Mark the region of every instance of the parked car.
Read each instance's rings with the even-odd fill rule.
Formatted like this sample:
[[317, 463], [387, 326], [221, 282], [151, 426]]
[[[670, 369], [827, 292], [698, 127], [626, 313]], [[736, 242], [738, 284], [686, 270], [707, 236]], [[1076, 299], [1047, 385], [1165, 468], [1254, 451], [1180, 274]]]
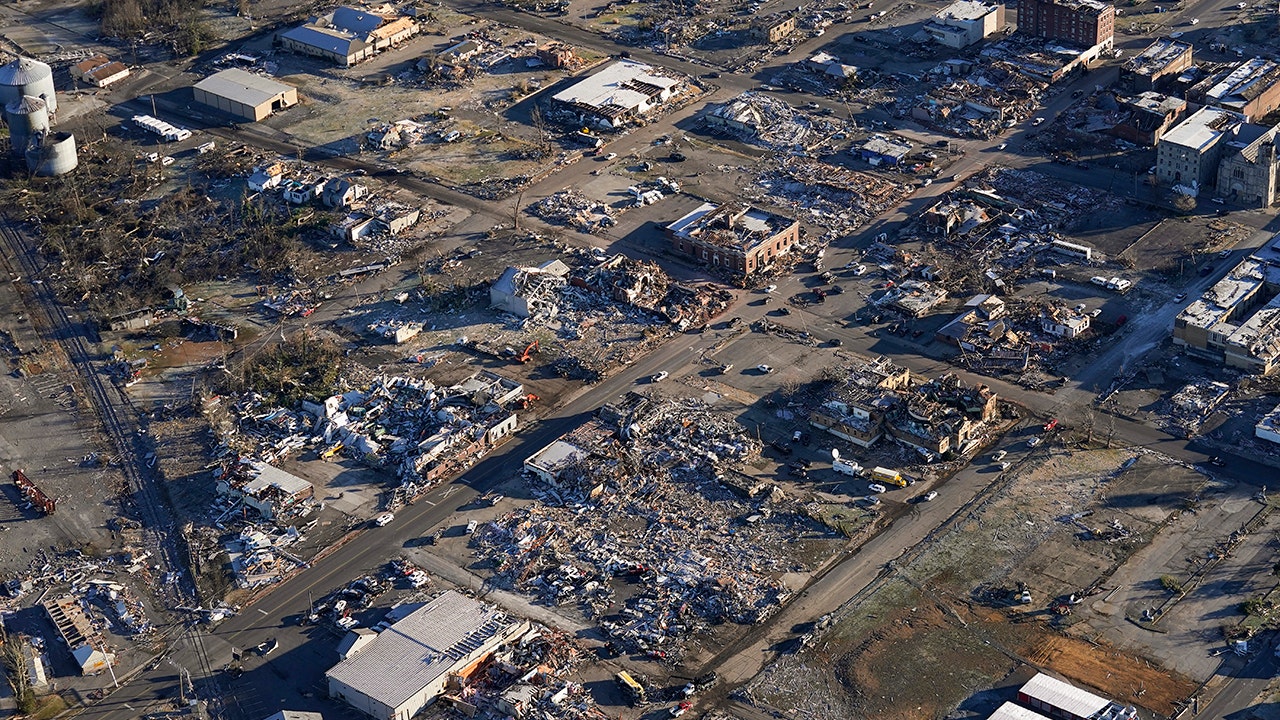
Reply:
[[660, 382], [670, 376], [667, 371], [662, 371], [650, 377], [650, 381], [654, 383]]
[[374, 524], [379, 527], [386, 526], [394, 520], [394, 514], [390, 513], [385, 513], [378, 516], [374, 519]]
[[1187, 297], [1187, 293], [1179, 293], [1173, 297], [1174, 302], [1180, 302], [1184, 301]]
[[764, 287], [762, 292], [768, 293], [772, 293], [777, 290], [777, 285], [773, 284]]
[[936, 491], [931, 491], [922, 496], [922, 501], [926, 502], [931, 501], [937, 498], [939, 493]]
[[887, 492], [887, 487], [881, 484], [877, 483], [873, 483], [868, 486], [870, 491], [877, 493], [883, 493]]
[[774, 372], [774, 368], [766, 364], [760, 364], [755, 367], [760, 372], [766, 374], [770, 374]]
[[1000, 462], [1006, 457], [1008, 453], [1004, 450], [1000, 450], [993, 455], [992, 458], [994, 462]]
[[1042, 442], [1042, 438], [1038, 437], [1031, 437], [1027, 442], [1028, 447], [1036, 447]]
[[1008, 461], [1003, 461], [999, 463], [999, 468], [1001, 472], [1008, 470], [1011, 467], [1012, 463]]

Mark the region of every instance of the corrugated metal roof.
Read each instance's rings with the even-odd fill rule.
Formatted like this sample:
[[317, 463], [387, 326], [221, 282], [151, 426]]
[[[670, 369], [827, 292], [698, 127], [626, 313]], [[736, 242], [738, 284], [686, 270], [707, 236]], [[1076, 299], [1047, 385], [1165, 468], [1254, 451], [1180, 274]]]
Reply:
[[1011, 702], [1005, 702], [990, 716], [988, 720], [1049, 720], [1047, 717], [1041, 714], [1017, 705]]
[[387, 21], [386, 17], [354, 8], [344, 6], [334, 10], [331, 21], [334, 26], [361, 35], [367, 35]]
[[49, 65], [33, 59], [23, 57], [19, 57], [0, 68], [0, 85], [13, 86], [18, 86], [45, 79], [52, 78], [52, 71]]
[[367, 46], [365, 42], [345, 35], [335, 30], [329, 30], [308, 25], [304, 25], [282, 33], [281, 37], [303, 44], [346, 57], [351, 55]]
[[8, 104], [5, 108], [7, 112], [15, 114], [28, 114], [42, 110], [47, 110], [47, 103], [43, 100], [39, 98], [30, 96], [23, 96], [23, 97]]
[[1074, 716], [1089, 718], [1110, 706], [1111, 701], [1043, 673], [1039, 673], [1021, 687], [1019, 692], [1052, 707], [1060, 709]]
[[360, 652], [335, 666], [326, 675], [389, 707], [398, 708], [414, 695], [452, 669], [460, 660], [518, 623], [497, 610], [453, 591], [448, 591], [382, 632]]
[[255, 107], [270, 102], [281, 94], [291, 89], [291, 86], [277, 82], [268, 78], [238, 69], [227, 69], [210, 76], [197, 83], [195, 87], [217, 96]]

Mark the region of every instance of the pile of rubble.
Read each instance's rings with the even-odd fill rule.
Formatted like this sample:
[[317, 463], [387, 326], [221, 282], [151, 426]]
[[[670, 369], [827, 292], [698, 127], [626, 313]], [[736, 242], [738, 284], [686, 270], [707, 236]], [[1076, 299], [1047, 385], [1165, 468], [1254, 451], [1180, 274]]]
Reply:
[[285, 549], [301, 540], [301, 536], [295, 528], [282, 531], [265, 531], [254, 526], [248, 526], [224, 544], [228, 554], [231, 571], [237, 586], [242, 589], [254, 589], [279, 582], [292, 570], [305, 566], [307, 562]]
[[[474, 536], [474, 547], [495, 566], [498, 582], [535, 595], [550, 605], [576, 603], [589, 617], [596, 617], [617, 646], [672, 658], [681, 640], [720, 622], [756, 623], [773, 614], [789, 594], [777, 577], [806, 569], [801, 562], [777, 550], [823, 531], [794, 508], [780, 509], [765, 504], [786, 502], [777, 487], [762, 500], [744, 499], [733, 487], [743, 484], [737, 466], [757, 460], [762, 446], [730, 417], [710, 411], [694, 400], [654, 402], [634, 394], [623, 404], [601, 408], [601, 418], [558, 441], [584, 449], [539, 492], [544, 503], [511, 511], [488, 524]], [[616, 436], [602, 423], [615, 422]]]
[[1203, 379], [1200, 381], [1186, 385], [1169, 398], [1167, 411], [1171, 422], [1189, 436], [1197, 430], [1227, 399], [1231, 392], [1231, 387], [1225, 383]]
[[1024, 207], [1035, 208], [1036, 215], [1044, 222], [1059, 228], [1070, 228], [1077, 221], [1102, 211], [1114, 209], [1123, 203], [1120, 197], [1102, 190], [1058, 181], [1036, 172], [999, 167], [993, 167], [986, 170], [977, 177], [978, 184], [988, 186], [1007, 200], [1013, 200]]
[[757, 184], [782, 203], [808, 209], [810, 217], [808, 221], [841, 234], [848, 233], [862, 226], [887, 209], [896, 205], [911, 192], [910, 186], [874, 175], [845, 169], [804, 157], [786, 157], [771, 172], [764, 174]]
[[530, 206], [528, 210], [531, 214], [548, 222], [567, 226], [589, 234], [598, 232], [614, 224], [614, 210], [606, 204], [592, 200], [576, 191], [566, 189], [544, 198]]
[[714, 130], [777, 150], [788, 150], [803, 145], [814, 128], [814, 122], [807, 114], [798, 110], [788, 103], [768, 95], [747, 91], [737, 98], [714, 109], [704, 116], [705, 123]]
[[459, 697], [468, 704], [489, 710], [495, 716], [551, 719], [556, 718], [596, 718], [601, 716], [595, 706], [591, 695], [581, 684], [562, 679], [581, 664], [583, 653], [566, 633], [536, 625], [529, 632], [499, 651], [483, 672], [476, 674], [461, 690]]

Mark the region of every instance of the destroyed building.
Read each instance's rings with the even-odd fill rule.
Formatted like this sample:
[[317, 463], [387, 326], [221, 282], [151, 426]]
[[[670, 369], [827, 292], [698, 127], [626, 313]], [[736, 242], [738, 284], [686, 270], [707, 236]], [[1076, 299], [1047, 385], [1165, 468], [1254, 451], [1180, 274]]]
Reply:
[[1161, 138], [1185, 116], [1189, 104], [1181, 98], [1148, 91], [1134, 96], [1123, 96], [1115, 97], [1118, 113], [1116, 117], [1102, 121], [1104, 125], [1109, 125], [1109, 133], [1126, 141], [1145, 146], [1155, 146]]
[[685, 83], [657, 68], [634, 60], [624, 59], [613, 62], [594, 74], [579, 80], [555, 95], [553, 99], [574, 124], [608, 128], [617, 128], [641, 118], [680, 95], [685, 87]]
[[553, 69], [574, 69], [581, 65], [583, 61], [572, 47], [556, 41], [550, 41], [538, 47], [536, 56], [539, 61]]
[[329, 695], [378, 720], [408, 720], [441, 696], [450, 680], [467, 679], [484, 667], [484, 661], [502, 645], [529, 631], [530, 624], [450, 589], [394, 623], [365, 646], [326, 672]]
[[1190, 102], [1231, 111], [1243, 117], [1247, 123], [1263, 118], [1280, 106], [1280, 62], [1263, 58], [1252, 58], [1238, 63], [1197, 83], [1187, 91], [1187, 98]]
[[963, 350], [989, 350], [1006, 337], [1008, 331], [1006, 315], [1006, 306], [1003, 300], [993, 295], [982, 294], [975, 296], [966, 302], [961, 312], [935, 333], [935, 339], [959, 347]]
[[705, 201], [701, 206], [664, 228], [673, 250], [682, 255], [715, 267], [721, 267], [743, 276], [751, 276], [771, 268], [778, 259], [786, 255], [799, 240], [801, 227], [797, 221], [746, 205], [733, 203], [719, 205]]
[[1171, 81], [1191, 66], [1193, 57], [1193, 46], [1189, 43], [1169, 38], [1157, 38], [1150, 46], [1124, 63], [1121, 69], [1119, 80], [1121, 86], [1132, 92], [1139, 93], [1154, 91], [1165, 91]]
[[1113, 44], [1115, 9], [1112, 4], [1093, 0], [1020, 0], [1017, 9], [1017, 27], [1019, 33], [1072, 43], [1083, 48], [1103, 47], [1110, 48]]
[[41, 604], [73, 657], [82, 675], [96, 675], [107, 670], [115, 661], [115, 654], [107, 652], [105, 641], [82, 606], [82, 602], [70, 594], [46, 600]]
[[344, 178], [335, 178], [326, 182], [322, 191], [321, 198], [324, 205], [333, 208], [345, 208], [351, 206], [367, 195], [368, 191], [365, 186]]
[[490, 303], [493, 308], [524, 318], [534, 317], [553, 318], [559, 311], [560, 293], [567, 283], [566, 277], [570, 270], [563, 262], [553, 259], [535, 267], [517, 268], [509, 266], [489, 288]]
[[277, 37], [282, 48], [293, 52], [323, 58], [343, 67], [348, 67], [367, 59], [384, 50], [401, 44], [418, 32], [418, 26], [411, 17], [394, 18], [351, 7], [340, 7], [325, 15], [313, 18], [304, 25], [279, 33]]
[[913, 318], [920, 318], [925, 316], [947, 299], [949, 293], [943, 288], [925, 281], [906, 280], [900, 283], [878, 298], [877, 304], [890, 306]]
[[1042, 330], [1052, 336], [1073, 339], [1079, 337], [1089, 330], [1091, 319], [1089, 315], [1081, 311], [1058, 304], [1052, 304], [1042, 310], [1040, 318]]
[[762, 93], [746, 92], [729, 102], [711, 107], [703, 116], [704, 121], [713, 130], [775, 148], [790, 148], [803, 143], [811, 133], [814, 125], [809, 118], [786, 102]]
[[1272, 374], [1280, 362], [1280, 254], [1275, 247], [1280, 240], [1279, 234], [1262, 248], [1243, 260], [1174, 319], [1173, 342], [1194, 356], [1257, 374]]
[[796, 16], [788, 14], [779, 17], [775, 16], [758, 20], [752, 23], [749, 33], [752, 38], [758, 42], [774, 44], [779, 42], [793, 33], [796, 28]]
[[859, 153], [862, 159], [874, 166], [885, 165], [895, 167], [903, 163], [912, 150], [912, 145], [908, 142], [893, 136], [887, 136], [879, 134], [873, 134], [859, 149]]
[[859, 68], [845, 63], [839, 58], [826, 52], [818, 52], [803, 61], [801, 66], [806, 70], [837, 81], [843, 81], [856, 78], [859, 72]]
[[1255, 425], [1255, 437], [1268, 441], [1272, 443], [1280, 444], [1280, 405], [1261, 417]]
[[966, 387], [952, 373], [925, 383], [913, 385], [910, 372], [893, 364], [885, 357], [874, 361], [864, 361], [846, 368], [845, 377], [834, 384], [821, 404], [810, 412], [808, 421], [811, 425], [862, 447], [871, 447], [886, 434], [919, 452], [928, 460], [933, 460], [953, 450], [964, 448], [984, 431], [989, 423], [999, 417], [997, 397], [987, 386]]
[[219, 494], [225, 495], [255, 511], [265, 519], [270, 520], [286, 519], [302, 512], [309, 507], [314, 495], [314, 486], [305, 480], [273, 466], [246, 458], [223, 466], [215, 473], [216, 487]]
[[978, 0], [956, 0], [933, 16], [924, 26], [924, 31], [936, 42], [947, 47], [961, 49], [974, 44], [1004, 29], [1005, 25], [1005, 9], [1003, 3], [989, 3]]
[[924, 227], [928, 232], [941, 235], [945, 237], [964, 236], [995, 221], [996, 217], [985, 208], [974, 202], [957, 199], [949, 199], [940, 201], [923, 213], [922, 220]]

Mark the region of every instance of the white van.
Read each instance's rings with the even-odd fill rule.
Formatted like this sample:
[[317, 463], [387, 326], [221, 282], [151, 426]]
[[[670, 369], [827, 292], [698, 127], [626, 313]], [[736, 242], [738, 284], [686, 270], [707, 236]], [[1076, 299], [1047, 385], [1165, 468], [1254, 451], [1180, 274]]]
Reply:
[[859, 464], [841, 459], [834, 459], [832, 467], [835, 472], [851, 476], [857, 476], [861, 473], [863, 469]]

